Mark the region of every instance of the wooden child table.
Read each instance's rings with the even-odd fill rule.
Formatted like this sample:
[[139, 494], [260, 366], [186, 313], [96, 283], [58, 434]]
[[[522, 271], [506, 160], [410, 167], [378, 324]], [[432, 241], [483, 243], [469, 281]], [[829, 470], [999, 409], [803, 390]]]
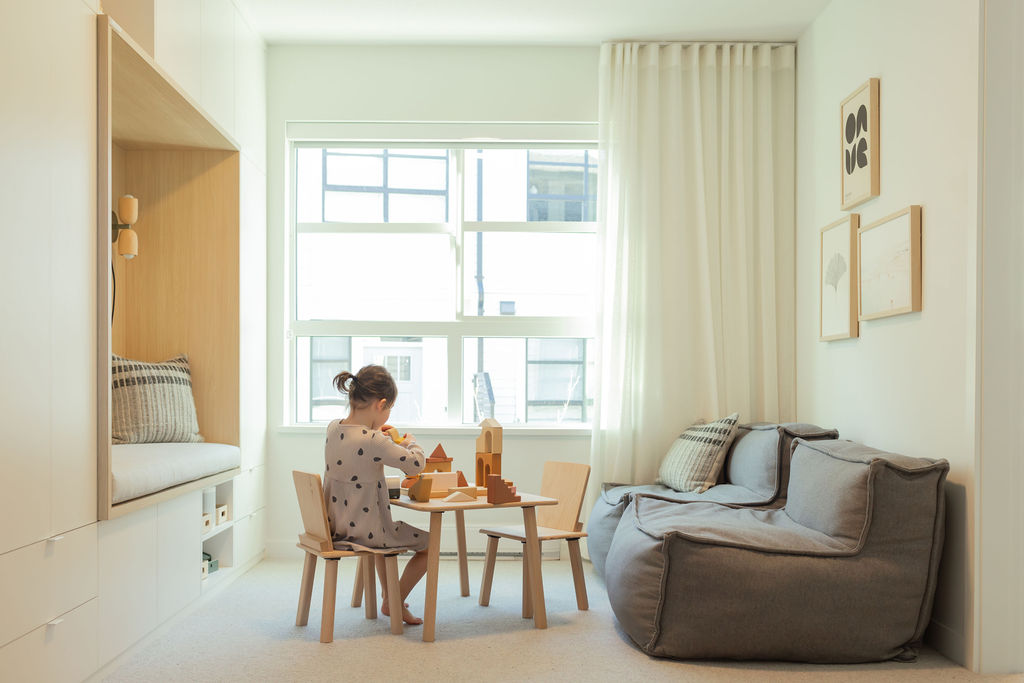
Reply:
[[526, 560], [529, 571], [535, 627], [543, 629], [547, 627], [535, 509], [539, 505], [554, 505], [558, 503], [557, 499], [519, 492], [521, 501], [490, 505], [484, 495], [474, 501], [448, 502], [441, 498], [432, 499], [428, 502], [416, 502], [404, 495], [390, 502], [396, 506], [430, 513], [426, 594], [424, 610], [423, 641], [432, 642], [435, 638], [437, 587], [442, 515], [450, 510], [456, 512], [456, 520], [461, 590], [461, 596], [469, 596], [468, 564], [466, 554], [466, 535], [464, 521], [464, 510], [474, 510], [518, 507], [522, 508], [527, 542], [525, 546]]

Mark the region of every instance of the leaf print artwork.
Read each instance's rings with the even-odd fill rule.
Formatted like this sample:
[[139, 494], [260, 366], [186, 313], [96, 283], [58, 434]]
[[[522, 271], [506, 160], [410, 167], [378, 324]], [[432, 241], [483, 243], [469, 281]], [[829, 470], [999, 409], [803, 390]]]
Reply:
[[848, 270], [846, 262], [841, 253], [835, 253], [830, 260], [826, 272], [826, 283], [834, 289], [834, 293], [838, 293], [838, 286], [843, 276]]

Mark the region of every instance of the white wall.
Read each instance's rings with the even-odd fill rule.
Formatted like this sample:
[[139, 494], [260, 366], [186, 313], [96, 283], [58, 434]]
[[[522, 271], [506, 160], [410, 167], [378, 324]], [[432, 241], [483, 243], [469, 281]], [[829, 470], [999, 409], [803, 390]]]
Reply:
[[[323, 427], [280, 428], [285, 412], [284, 266], [286, 213], [284, 187], [286, 163], [285, 124], [289, 121], [597, 121], [597, 48], [352, 46], [271, 46], [268, 51], [268, 316], [269, 390], [268, 554], [292, 552], [300, 523], [290, 472], [294, 469], [323, 472]], [[534, 430], [518, 433], [506, 428], [504, 440], [503, 473], [525, 491], [539, 491], [541, 463], [550, 459], [583, 462], [589, 461], [589, 435], [578, 431], [573, 436], [551, 437]], [[472, 470], [476, 429], [421, 430], [416, 437], [429, 453], [440, 441], [458, 469]], [[515, 521], [514, 513], [495, 511], [467, 518], [469, 551], [484, 549], [474, 528], [484, 523]], [[395, 516], [426, 527], [427, 518], [395, 510]], [[442, 533], [442, 551], [454, 549], [454, 529]]]
[[[947, 537], [929, 640], [953, 660], [972, 666], [974, 622], [975, 482], [977, 474], [975, 441], [979, 114], [979, 2], [975, 0], [833, 0], [798, 41], [797, 408], [799, 419], [838, 428], [842, 437], [908, 455], [947, 459], [951, 465], [947, 495]], [[860, 339], [818, 342], [818, 229], [840, 218], [839, 102], [870, 77], [880, 77], [881, 195], [855, 208], [863, 225], [912, 204], [922, 204], [923, 311], [860, 324]]]

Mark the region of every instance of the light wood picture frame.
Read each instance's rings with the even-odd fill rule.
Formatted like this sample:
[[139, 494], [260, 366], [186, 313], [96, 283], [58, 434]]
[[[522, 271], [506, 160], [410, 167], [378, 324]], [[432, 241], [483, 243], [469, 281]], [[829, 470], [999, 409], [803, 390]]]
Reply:
[[845, 99], [840, 104], [841, 170], [841, 209], [847, 210], [871, 198], [880, 196], [879, 78], [871, 78]]
[[822, 228], [820, 232], [819, 267], [819, 341], [827, 341], [859, 337], [858, 276], [857, 243], [860, 214], [851, 214]]
[[922, 307], [921, 205], [913, 205], [858, 229], [859, 297], [859, 317], [861, 321], [920, 311]]

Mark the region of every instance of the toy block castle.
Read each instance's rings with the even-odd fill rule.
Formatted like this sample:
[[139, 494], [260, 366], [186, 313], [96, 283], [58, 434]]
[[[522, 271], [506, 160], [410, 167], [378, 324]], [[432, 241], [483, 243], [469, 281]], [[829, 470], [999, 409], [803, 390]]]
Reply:
[[501, 475], [502, 429], [501, 425], [494, 418], [486, 418], [480, 424], [482, 431], [476, 442], [476, 454], [475, 481], [478, 486], [488, 485], [488, 476], [494, 474]]

